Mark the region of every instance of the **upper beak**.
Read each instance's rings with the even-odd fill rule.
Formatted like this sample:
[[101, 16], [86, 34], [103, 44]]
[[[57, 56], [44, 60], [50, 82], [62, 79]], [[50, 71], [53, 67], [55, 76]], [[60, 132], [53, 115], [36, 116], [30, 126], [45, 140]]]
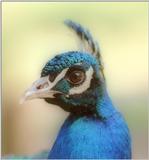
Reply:
[[60, 93], [57, 91], [51, 90], [53, 86], [52, 83], [49, 82], [48, 77], [47, 75], [46, 77], [42, 77], [33, 83], [31, 87], [25, 91], [25, 92], [20, 102], [21, 103], [25, 102], [24, 101], [33, 99], [38, 98], [54, 98], [54, 94], [56, 93]]

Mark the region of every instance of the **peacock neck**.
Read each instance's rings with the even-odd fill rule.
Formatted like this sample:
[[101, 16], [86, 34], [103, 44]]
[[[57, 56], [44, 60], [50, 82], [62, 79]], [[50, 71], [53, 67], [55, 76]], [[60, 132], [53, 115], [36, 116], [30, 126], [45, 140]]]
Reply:
[[102, 96], [98, 97], [96, 106], [96, 110], [97, 114], [99, 114], [101, 117], [106, 118], [107, 118], [111, 116], [115, 113], [117, 112], [117, 111], [112, 102], [106, 89], [103, 91], [103, 92]]
[[78, 109], [77, 108], [77, 112], [71, 112], [71, 114], [70, 115], [75, 118], [75, 117], [77, 118], [81, 117], [80, 118], [85, 116], [86, 117], [94, 117], [101, 118], [101, 119], [110, 117], [117, 112], [117, 111], [112, 102], [108, 94], [107, 90], [104, 90], [102, 94], [103, 95], [98, 95], [98, 96], [96, 100], [95, 106], [90, 110], [88, 110], [88, 108], [82, 106], [81, 108], [80, 106], [80, 113]]

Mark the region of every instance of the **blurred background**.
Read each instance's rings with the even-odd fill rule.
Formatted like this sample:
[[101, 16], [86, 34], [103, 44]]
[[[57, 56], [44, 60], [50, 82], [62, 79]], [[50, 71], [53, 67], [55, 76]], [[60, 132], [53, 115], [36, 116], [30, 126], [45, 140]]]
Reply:
[[58, 107], [53, 105], [48, 104], [43, 100], [33, 100], [20, 105], [19, 101], [23, 93], [40, 75], [41, 70], [45, 63], [56, 54], [71, 50], [77, 50], [77, 40], [75, 36], [62, 22], [66, 19], [71, 19], [89, 28], [94, 36], [100, 43], [105, 69], [105, 73], [107, 82], [107, 86], [111, 96], [118, 109], [122, 112], [129, 126], [132, 136], [133, 158], [147, 158], [148, 148], [148, 129], [147, 91], [148, 85], [147, 81], [148, 69], [148, 19], [147, 14], [148, 6], [147, 2], [122, 2], [78, 3], [62, 3], [58, 2], [44, 3], [36, 2], [23, 3], [3, 2], [2, 7], [2, 66], [2, 75], [3, 73], [2, 83], [2, 155], [14, 154], [19, 155], [25, 154], [30, 155], [51, 147], [56, 137], [58, 131], [68, 114]]

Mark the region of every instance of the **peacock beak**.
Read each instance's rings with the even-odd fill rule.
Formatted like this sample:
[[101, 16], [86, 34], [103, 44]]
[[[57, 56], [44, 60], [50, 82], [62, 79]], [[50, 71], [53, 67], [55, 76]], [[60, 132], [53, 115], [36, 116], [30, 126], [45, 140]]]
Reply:
[[46, 77], [42, 77], [33, 83], [31, 87], [30, 88], [26, 90], [23, 96], [20, 101], [20, 103], [23, 103], [24, 101], [33, 99], [38, 98], [54, 98], [54, 94], [59, 93], [58, 91], [51, 90], [53, 86], [53, 84], [49, 82], [48, 77], [47, 75]]

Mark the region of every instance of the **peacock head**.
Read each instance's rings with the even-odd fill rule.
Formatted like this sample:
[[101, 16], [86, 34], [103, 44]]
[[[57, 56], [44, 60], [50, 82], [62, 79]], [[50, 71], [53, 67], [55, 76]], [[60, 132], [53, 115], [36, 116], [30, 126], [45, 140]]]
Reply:
[[24, 100], [27, 100], [36, 98], [40, 98], [45, 99], [48, 103], [55, 104], [63, 108], [64, 110], [75, 113], [90, 113], [95, 111], [95, 107], [98, 99], [103, 93], [105, 81], [103, 71], [103, 66], [101, 62], [101, 58], [98, 45], [93, 39], [91, 35], [88, 30], [84, 29], [82, 26], [71, 21], [65, 21], [66, 25], [73, 29], [76, 33], [80, 39], [83, 49], [79, 51], [71, 51], [57, 55], [52, 59], [48, 61], [42, 70], [40, 78], [36, 81], [33, 84], [25, 93]]

